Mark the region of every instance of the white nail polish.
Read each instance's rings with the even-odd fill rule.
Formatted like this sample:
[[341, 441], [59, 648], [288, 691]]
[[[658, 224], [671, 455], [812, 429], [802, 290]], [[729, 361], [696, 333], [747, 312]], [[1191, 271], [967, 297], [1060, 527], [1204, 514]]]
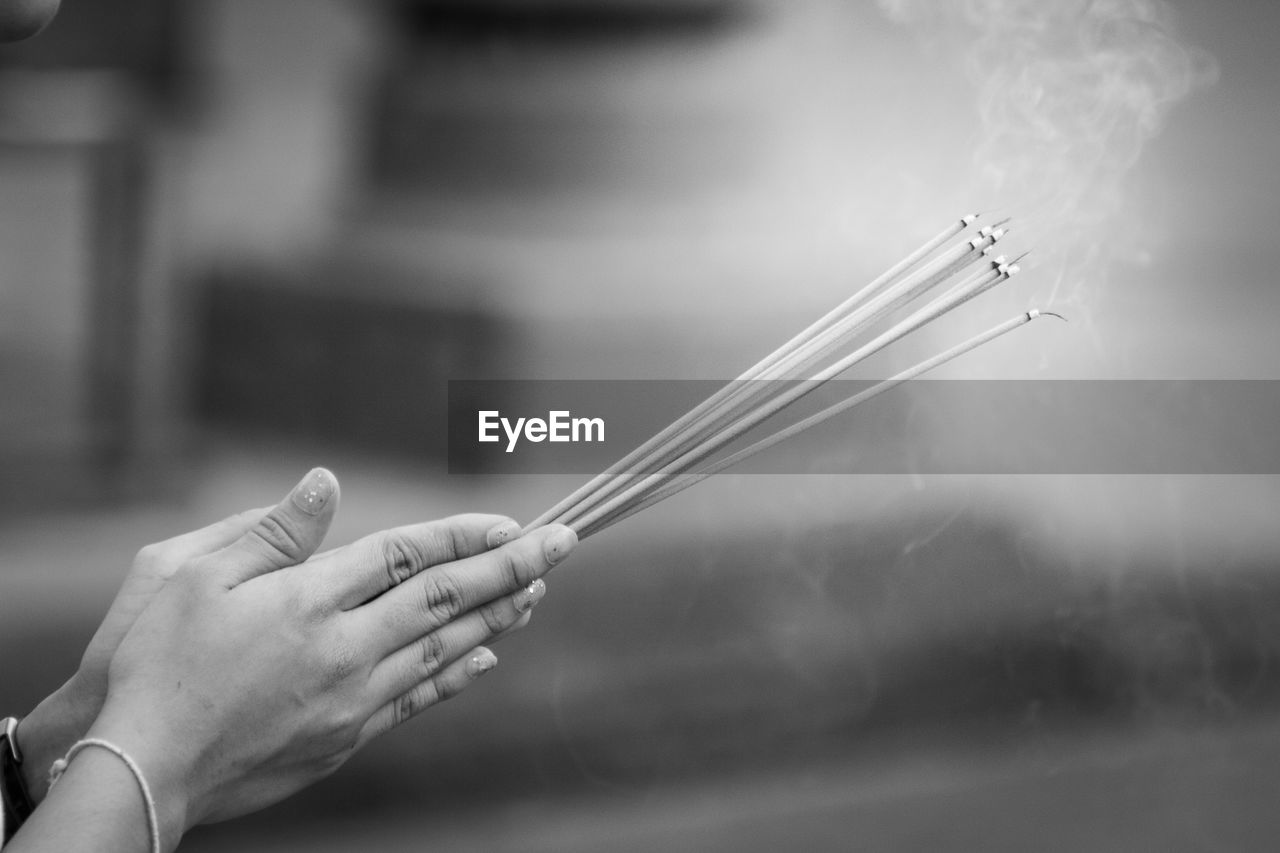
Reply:
[[486, 649], [473, 656], [467, 663], [467, 673], [474, 678], [482, 675], [496, 667], [497, 663], [497, 657], [490, 651]]

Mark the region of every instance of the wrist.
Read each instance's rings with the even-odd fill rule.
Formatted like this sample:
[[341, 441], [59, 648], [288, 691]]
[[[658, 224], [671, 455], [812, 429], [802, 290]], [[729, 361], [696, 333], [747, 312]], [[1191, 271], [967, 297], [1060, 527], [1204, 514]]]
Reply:
[[172, 850], [190, 826], [191, 804], [191, 782], [195, 761], [185, 757], [178, 741], [166, 737], [162, 732], [151, 730], [136, 717], [108, 706], [83, 737], [104, 740], [120, 748], [137, 764], [147, 782], [154, 800], [164, 849]]
[[48, 789], [48, 771], [53, 761], [63, 756], [73, 743], [83, 737], [96, 716], [101, 703], [86, 694], [76, 676], [70, 680], [43, 701], [20, 721], [15, 735], [23, 755], [21, 771], [28, 793], [36, 806], [46, 797]]
[[15, 735], [17, 720], [11, 717], [0, 720], [0, 847], [4, 846], [14, 834], [33, 813], [34, 806], [28, 793], [21, 771], [23, 756]]

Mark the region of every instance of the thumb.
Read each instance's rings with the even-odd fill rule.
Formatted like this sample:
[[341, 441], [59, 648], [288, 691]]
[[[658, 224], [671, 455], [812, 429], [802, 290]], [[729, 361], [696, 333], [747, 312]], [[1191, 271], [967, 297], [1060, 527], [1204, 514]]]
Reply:
[[319, 548], [333, 520], [339, 500], [339, 488], [335, 475], [323, 468], [315, 468], [307, 474], [281, 502], [267, 512], [246, 532], [232, 543], [208, 557], [232, 587], [259, 576], [304, 562]]

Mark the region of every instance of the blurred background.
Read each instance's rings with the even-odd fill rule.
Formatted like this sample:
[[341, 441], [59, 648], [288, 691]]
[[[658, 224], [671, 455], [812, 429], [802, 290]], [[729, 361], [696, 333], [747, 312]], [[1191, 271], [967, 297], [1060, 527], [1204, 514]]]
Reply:
[[[1070, 325], [1039, 323], [947, 368], [949, 378], [1279, 379], [1280, 213], [1279, 6], [1257, 2], [810, 0], [64, 0], [61, 16], [37, 39], [0, 50], [0, 711], [22, 712], [69, 676], [138, 547], [280, 497], [314, 463], [332, 467], [344, 485], [334, 544], [390, 526], [476, 508], [531, 519], [578, 483], [567, 476], [448, 476], [443, 403], [447, 379], [729, 378], [960, 214], [1013, 215], [1029, 272], [866, 370], [877, 377], [1033, 304], [1070, 314]], [[720, 476], [589, 541], [556, 577], [529, 630], [497, 649], [503, 663], [491, 679], [368, 748], [333, 779], [262, 815], [194, 833], [188, 850], [775, 850], [1272, 850], [1280, 833], [1272, 793], [1280, 779], [1280, 486], [1274, 476], [903, 476]], [[1130, 424], [1134, 444], [1160, 441], [1160, 423]]]

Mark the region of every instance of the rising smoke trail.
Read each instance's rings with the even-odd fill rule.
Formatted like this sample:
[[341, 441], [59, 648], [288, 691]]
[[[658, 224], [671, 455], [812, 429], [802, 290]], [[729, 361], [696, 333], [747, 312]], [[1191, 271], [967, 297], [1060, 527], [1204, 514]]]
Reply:
[[[1020, 215], [1020, 227], [1030, 226], [1041, 264], [1055, 276], [1053, 298], [1060, 304], [1081, 300], [1083, 282], [1100, 283], [1108, 261], [1103, 236], [1115, 233], [1124, 208], [1124, 179], [1147, 143], [1160, 131], [1172, 106], [1216, 77], [1216, 64], [1205, 53], [1179, 42], [1172, 8], [1163, 0], [878, 0], [891, 20], [915, 26], [932, 42], [960, 48], [964, 69], [974, 85], [982, 132], [973, 155], [983, 191]], [[1035, 239], [1052, 231], [1052, 240]]]
[[[1217, 78], [1217, 65], [1207, 54], [1180, 41], [1173, 7], [1164, 0], [878, 0], [883, 11], [895, 22], [912, 25], [934, 46], [955, 49], [975, 90], [981, 132], [973, 153], [981, 189], [1012, 209], [1054, 285], [1050, 300], [1087, 324], [1089, 302], [1095, 298], [1120, 250], [1135, 231], [1135, 212], [1126, 198], [1126, 178], [1177, 103]], [[1124, 662], [1116, 700], [1136, 714], [1158, 714], [1163, 709], [1220, 710], [1231, 702], [1219, 682], [1215, 648], [1198, 616], [1204, 605], [1188, 596], [1168, 605], [1133, 587], [1149, 582], [1122, 557], [1096, 552], [1089, 561], [1114, 566], [1116, 572], [1105, 600], [1107, 625], [1098, 635], [1108, 642], [1107, 659]], [[1094, 492], [1073, 482], [1056, 518], [1075, 518], [1092, 542], [1104, 539], [1098, 518], [1115, 518], [1130, 538], [1134, 519], [1151, 513], [1158, 486], [1177, 496], [1184, 487], [1166, 478], [1143, 483], [1140, 512], [1125, 502], [1090, 520], [1084, 506], [1106, 504], [1114, 486]], [[1187, 523], [1175, 506], [1166, 511], [1159, 538], [1164, 571], [1179, 574], [1188, 567], [1184, 547], [1171, 547]], [[1071, 617], [1086, 626], [1090, 616], [1084, 611]], [[1181, 595], [1187, 589], [1180, 580], [1174, 586]]]

